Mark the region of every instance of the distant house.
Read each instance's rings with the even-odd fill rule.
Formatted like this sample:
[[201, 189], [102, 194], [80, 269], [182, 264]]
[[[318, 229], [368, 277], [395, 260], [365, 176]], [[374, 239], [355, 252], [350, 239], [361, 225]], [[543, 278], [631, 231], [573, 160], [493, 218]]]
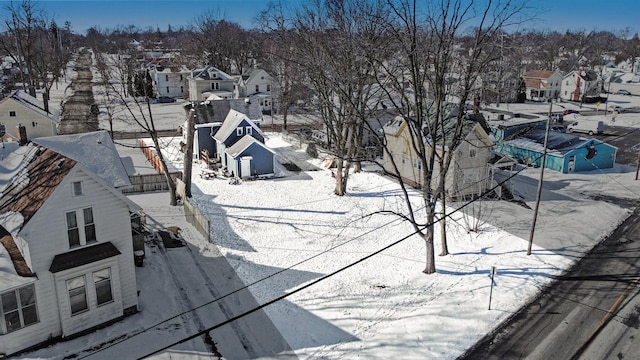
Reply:
[[216, 157], [227, 170], [237, 176], [244, 178], [249, 177], [273, 175], [275, 171], [275, 154], [264, 145], [265, 139], [264, 135], [258, 126], [254, 123], [245, 115], [234, 110], [230, 110], [228, 115], [214, 136], [216, 143], [217, 150]]
[[[617, 148], [613, 146], [596, 139], [591, 139], [554, 131], [549, 132], [546, 154], [545, 167], [559, 172], [566, 173], [612, 168], [615, 163]], [[541, 166], [544, 149], [544, 139], [546, 130], [540, 127], [529, 130], [517, 137], [503, 142], [501, 148], [502, 153], [509, 155], [523, 163], [537, 167]]]
[[265, 113], [269, 113], [273, 110], [272, 93], [274, 83], [273, 79], [265, 70], [261, 69], [253, 68], [239, 78], [238, 90], [239, 90], [237, 98], [243, 98], [248, 97], [252, 102], [254, 101], [258, 103], [262, 112]]
[[[488, 163], [492, 156], [492, 141], [489, 136], [489, 129], [482, 114], [466, 114], [464, 120], [463, 129], [461, 135], [464, 140], [453, 150], [451, 166], [447, 173], [445, 187], [445, 191], [450, 198], [462, 198], [479, 194], [490, 184]], [[397, 174], [389, 155], [385, 152], [383, 162], [384, 169], [387, 173], [399, 175], [405, 183], [418, 188], [423, 187], [424, 170], [421, 162], [411, 144], [411, 133], [408, 123], [401, 117], [397, 117], [383, 126], [389, 152], [398, 168]], [[446, 121], [446, 138], [436, 140], [438, 142], [450, 143], [457, 118], [452, 114]], [[434, 168], [434, 182], [437, 181], [437, 175], [440, 169]], [[434, 148], [429, 144], [425, 144], [430, 152]]]
[[208, 64], [207, 66], [201, 69], [195, 69], [191, 71], [191, 75], [188, 77], [189, 91], [189, 100], [194, 101], [202, 101], [212, 96], [216, 99], [231, 99], [236, 98], [235, 93], [236, 81], [234, 77]]
[[[61, 339], [71, 338], [118, 320], [124, 316], [136, 312], [138, 303], [132, 239], [131, 214], [140, 210], [133, 202], [82, 163], [41, 145], [30, 143], [15, 150], [2, 163], [0, 207], [0, 307], [0, 353], [8, 355], [27, 349], [37, 347]], [[122, 166], [118, 159], [114, 159], [113, 166]]]
[[153, 92], [154, 97], [158, 97], [162, 96], [176, 98], [187, 98], [189, 87], [188, 78], [191, 74], [189, 70], [184, 67], [178, 66], [166, 60], [157, 60], [148, 64], [147, 68], [153, 82]]
[[[0, 101], [0, 124], [4, 124], [7, 135], [17, 141], [27, 141], [33, 138], [57, 135], [57, 131], [60, 120], [59, 112], [46, 111], [44, 103], [22, 90], [12, 91], [12, 93]], [[23, 131], [22, 135], [19, 131]]]
[[591, 99], [596, 99], [600, 96], [602, 88], [602, 81], [596, 72], [592, 70], [580, 70], [576, 71], [572, 71], [563, 76], [561, 87], [561, 92], [560, 97], [564, 100], [570, 101], [593, 102]]
[[532, 101], [546, 101], [559, 98], [560, 94], [562, 81], [563, 79], [562, 72], [558, 71], [538, 70], [529, 70], [522, 75], [526, 85], [526, 99]]

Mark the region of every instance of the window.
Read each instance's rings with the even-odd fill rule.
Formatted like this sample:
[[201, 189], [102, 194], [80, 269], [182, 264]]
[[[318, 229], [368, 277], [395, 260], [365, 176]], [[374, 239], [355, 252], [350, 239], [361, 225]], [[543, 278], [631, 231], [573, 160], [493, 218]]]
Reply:
[[167, 73], [165, 76], [165, 81], [169, 81], [169, 76]]
[[85, 229], [85, 237], [87, 243], [97, 242], [95, 230], [95, 226], [93, 217], [92, 208], [85, 208], [83, 210]]
[[2, 318], [2, 323], [4, 327], [4, 332], [8, 333], [33, 324], [38, 322], [38, 317], [36, 303], [36, 298], [34, 285], [32, 284], [27, 286], [1, 294], [0, 298]]
[[184, 75], [180, 74], [180, 81], [183, 81], [183, 76]]
[[211, 84], [211, 88], [214, 90], [219, 90], [219, 83], [217, 82], [215, 82]]
[[110, 269], [108, 268], [97, 271], [93, 273], [93, 280], [95, 285], [97, 304], [99, 306], [113, 301], [110, 277]]
[[240, 127], [239, 126], [236, 130], [236, 135], [238, 136], [242, 136], [243, 134], [243, 129]]
[[184, 87], [182, 86], [180, 86], [180, 92], [183, 93], [184, 93]]
[[271, 91], [271, 87], [270, 84], [267, 84], [267, 92], [270, 92]]
[[35, 127], [39, 124], [37, 122], [33, 121], [32, 122], [32, 127]]
[[9, 111], [9, 116], [12, 117], [16, 117], [16, 111]]
[[169, 92], [169, 88], [167, 85], [166, 90], [167, 94], [169, 94], [170, 90]]
[[255, 92], [259, 92], [259, 85], [255, 85]]
[[72, 315], [82, 312], [88, 309], [85, 287], [85, 279], [84, 275], [79, 277], [73, 278], [66, 281], [67, 290], [70, 302], [71, 314]]
[[251, 126], [247, 126], [246, 128], [245, 126], [245, 132], [247, 135], [251, 135], [252, 133], [252, 128]]
[[80, 246], [80, 239], [79, 232], [76, 215], [76, 211], [66, 212], [67, 230], [68, 232], [69, 244], [71, 248], [75, 247]]
[[470, 158], [476, 157], [476, 148], [472, 147], [469, 150], [469, 157], [472, 157]]
[[77, 181], [72, 183], [73, 196], [79, 196], [83, 195], [82, 188], [82, 183], [81, 181]]
[[[97, 242], [97, 238], [93, 213], [93, 211], [91, 207], [80, 210], [77, 210], [66, 212], [66, 220], [69, 243], [70, 248], [72, 248], [92, 243]], [[83, 223], [82, 227], [78, 226]]]

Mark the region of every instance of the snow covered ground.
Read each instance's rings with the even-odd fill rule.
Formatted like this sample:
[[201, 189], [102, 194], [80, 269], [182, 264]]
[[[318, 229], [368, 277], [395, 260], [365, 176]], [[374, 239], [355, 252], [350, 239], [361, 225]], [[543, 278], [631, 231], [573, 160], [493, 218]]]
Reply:
[[[288, 353], [306, 359], [454, 359], [529, 301], [541, 289], [607, 235], [631, 213], [624, 200], [638, 198], [640, 181], [635, 181], [635, 170], [624, 165], [601, 171], [567, 174], [547, 170], [531, 256], [526, 255], [539, 169], [524, 169], [514, 180], [515, 192], [530, 208], [504, 201], [484, 201], [480, 233], [467, 233], [462, 213], [451, 203], [448, 239], [450, 255], [436, 258], [437, 274], [424, 275], [424, 242], [414, 235], [411, 227], [394, 216], [370, 215], [381, 210], [404, 211], [398, 185], [370, 168], [349, 178], [348, 196], [333, 196], [334, 180], [318, 159], [307, 159], [307, 164], [319, 170], [296, 173], [280, 168], [279, 178], [232, 185], [222, 179], [205, 180], [194, 175], [193, 201], [211, 220], [210, 242], [200, 235], [185, 219], [182, 207], [170, 207], [167, 193], [136, 194], [129, 197], [145, 209], [151, 229], [180, 226], [187, 247], [166, 249], [150, 240], [144, 267], [136, 268], [141, 312], [94, 333], [20, 356], [24, 358], [59, 358], [76, 355], [80, 358], [132, 358], [145, 355], [260, 304], [291, 294], [265, 308], [261, 318], [245, 317], [245, 324], [224, 326], [210, 334], [219, 352], [227, 359], [284, 357]], [[155, 355], [162, 358], [206, 358], [211, 348], [205, 339], [198, 337]], [[279, 153], [278, 162], [304, 161], [305, 153], [275, 133], [268, 133], [267, 145]], [[246, 307], [230, 305], [238, 300], [214, 301], [241, 286], [250, 284]], [[619, 114], [615, 125], [640, 126], [640, 114]], [[548, 112], [548, 104], [509, 105], [511, 112], [518, 105], [521, 112]], [[251, 327], [270, 322], [275, 326], [267, 334], [251, 333]], [[249, 341], [266, 337], [283, 340], [278, 346]], [[496, 268], [491, 305], [489, 301], [491, 268]], [[186, 311], [212, 301], [195, 312]], [[632, 101], [629, 96], [616, 101]], [[162, 107], [180, 104], [155, 104]], [[419, 193], [413, 195], [419, 205]]]

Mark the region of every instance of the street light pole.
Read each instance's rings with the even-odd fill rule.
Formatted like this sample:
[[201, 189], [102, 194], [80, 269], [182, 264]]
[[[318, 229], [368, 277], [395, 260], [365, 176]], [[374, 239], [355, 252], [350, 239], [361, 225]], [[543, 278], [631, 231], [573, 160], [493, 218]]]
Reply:
[[528, 246], [527, 255], [530, 255], [532, 247], [535, 228], [536, 225], [539, 206], [542, 188], [545, 164], [548, 142], [548, 138], [550, 126], [550, 122], [552, 110], [552, 103], [550, 103], [549, 112], [547, 120], [546, 127], [541, 164], [541, 168], [539, 180], [537, 189], [536, 202], [534, 210], [534, 215], [531, 228]]

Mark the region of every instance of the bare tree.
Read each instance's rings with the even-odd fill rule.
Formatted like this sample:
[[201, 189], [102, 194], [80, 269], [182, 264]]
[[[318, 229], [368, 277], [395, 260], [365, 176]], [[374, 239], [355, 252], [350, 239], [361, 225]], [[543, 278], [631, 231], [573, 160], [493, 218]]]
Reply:
[[[383, 85], [389, 95], [389, 101], [407, 123], [410, 134], [410, 145], [420, 163], [422, 171], [421, 183], [423, 200], [425, 207], [425, 220], [418, 222], [400, 174], [396, 173], [404, 192], [409, 210], [403, 217], [410, 221], [416, 232], [425, 241], [426, 257], [424, 273], [430, 274], [436, 272], [433, 224], [436, 219], [437, 204], [446, 197], [445, 182], [452, 159], [452, 151], [464, 140], [461, 136], [465, 121], [464, 106], [473, 90], [478, 76], [487, 66], [493, 57], [496, 34], [514, 19], [524, 6], [518, 3], [495, 1], [483, 2], [448, 0], [430, 2], [426, 7], [426, 18], [420, 18], [425, 9], [419, 8], [416, 1], [404, 0], [395, 1], [389, 0], [388, 4], [395, 17], [389, 25], [397, 51], [394, 61], [380, 62], [380, 69], [386, 81]], [[456, 51], [463, 30], [462, 26], [472, 21], [477, 25], [472, 31], [470, 46], [466, 49], [467, 57]], [[443, 237], [442, 256], [447, 254], [447, 240]], [[395, 161], [386, 148], [389, 160]], [[440, 221], [447, 215], [442, 211]], [[443, 221], [442, 232], [446, 231]]]
[[169, 189], [170, 201], [170, 205], [177, 206], [176, 186], [163, 155], [158, 133], [155, 126], [149, 100], [150, 94], [143, 94], [143, 96], [127, 96], [127, 84], [126, 80], [131, 78], [131, 73], [124, 75], [130, 68], [129, 57], [118, 55], [108, 55], [101, 53], [95, 53], [96, 62], [101, 70], [102, 79], [109, 97], [117, 99], [141, 130], [147, 133], [152, 140], [159, 160]]

